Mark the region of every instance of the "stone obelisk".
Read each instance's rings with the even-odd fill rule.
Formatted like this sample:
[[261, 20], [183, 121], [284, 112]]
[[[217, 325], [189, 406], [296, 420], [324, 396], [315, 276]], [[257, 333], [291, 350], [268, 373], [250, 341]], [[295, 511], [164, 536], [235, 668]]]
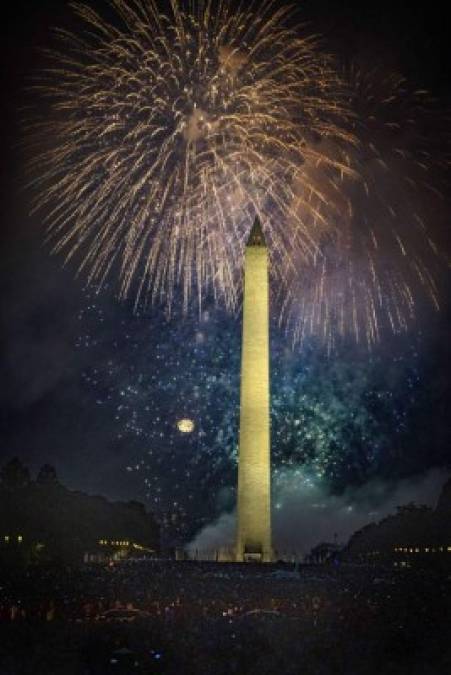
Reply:
[[243, 315], [241, 371], [240, 414], [238, 480], [238, 513], [236, 551], [236, 561], [255, 560], [269, 562], [272, 557], [270, 500], [270, 422], [269, 403], [270, 399], [269, 382], [269, 304], [268, 281], [268, 251], [258, 216], [252, 228], [245, 250]]

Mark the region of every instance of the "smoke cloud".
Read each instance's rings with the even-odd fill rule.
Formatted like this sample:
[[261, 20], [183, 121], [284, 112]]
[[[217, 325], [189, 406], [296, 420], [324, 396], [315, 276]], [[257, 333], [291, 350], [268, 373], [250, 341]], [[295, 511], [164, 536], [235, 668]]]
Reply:
[[[435, 506], [442, 487], [450, 473], [444, 470], [435, 468], [423, 474], [392, 482], [374, 479], [359, 487], [349, 488], [341, 495], [334, 495], [323, 485], [299, 470], [286, 470], [279, 473], [273, 484], [273, 544], [279, 555], [306, 555], [317, 543], [337, 541], [344, 544], [355, 531], [372, 521], [376, 522], [397, 511], [395, 507], [413, 502], [419, 505]], [[186, 548], [191, 555], [209, 555], [220, 549], [229, 549], [233, 546], [236, 522], [236, 512], [222, 513], [217, 520], [203, 528]]]

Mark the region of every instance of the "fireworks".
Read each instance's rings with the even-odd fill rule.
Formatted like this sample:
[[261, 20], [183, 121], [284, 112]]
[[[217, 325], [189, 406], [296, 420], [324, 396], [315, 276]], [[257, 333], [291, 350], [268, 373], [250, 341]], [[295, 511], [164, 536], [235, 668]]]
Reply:
[[[344, 151], [354, 138], [341, 124], [347, 113], [339, 97], [339, 81], [328, 59], [318, 52], [315, 38], [303, 38], [286, 26], [290, 13], [287, 9], [273, 10], [271, 2], [233, 13], [225, 3], [198, 2], [189, 12], [173, 1], [171, 17], [160, 15], [152, 0], [133, 3], [113, 0], [112, 4], [124, 24], [121, 29], [107, 23], [91, 9], [76, 3], [75, 9], [92, 31], [89, 39], [63, 33], [64, 53], [54, 54], [56, 63], [38, 87], [51, 104], [48, 118], [34, 129], [51, 144], [34, 159], [34, 169], [43, 172], [36, 181], [41, 191], [35, 206], [48, 208], [49, 238], [69, 258], [79, 253], [91, 279], [101, 281], [115, 265], [119, 271], [123, 296], [134, 290], [137, 298], [161, 296], [170, 306], [176, 285], [183, 286], [185, 305], [196, 290], [199, 297], [210, 290], [233, 309], [239, 300], [241, 256], [246, 234], [257, 211], [264, 222], [273, 257], [275, 278], [284, 278], [286, 268], [313, 257], [324, 230], [330, 227], [325, 196], [308, 178], [307, 165], [332, 176], [352, 175]], [[319, 139], [332, 139], [339, 151], [332, 157], [322, 151]]]
[[[446, 167], [444, 147], [447, 141], [446, 133], [439, 134], [437, 126], [444, 122], [425, 91], [410, 91], [404, 79], [393, 74], [388, 76], [377, 70], [359, 69], [353, 67], [345, 74], [352, 111], [352, 128], [358, 140], [349, 159], [360, 179], [329, 186], [328, 197], [331, 212], [334, 203], [337, 220], [334, 238], [323, 242], [322, 254], [315, 257], [313, 262], [287, 277], [281, 302], [287, 310], [281, 318], [293, 327], [294, 341], [302, 340], [309, 335], [321, 335], [331, 348], [337, 337], [349, 335], [370, 345], [377, 341], [385, 327], [396, 333], [406, 329], [415, 315], [420, 297], [440, 309], [440, 288], [447, 265], [446, 253], [440, 244], [440, 221], [445, 215], [445, 201], [439, 180]], [[442, 149], [433, 148], [433, 138], [440, 138]]]
[[[181, 288], [185, 311], [195, 297], [200, 308], [206, 294], [233, 311], [240, 305], [243, 247], [256, 212], [260, 216], [270, 250], [274, 308], [298, 341], [308, 334], [319, 334], [331, 344], [339, 333], [374, 342], [386, 317], [393, 331], [403, 328], [414, 314], [416, 286], [421, 286], [434, 304], [438, 306], [438, 287], [429, 258], [437, 256], [437, 245], [428, 234], [423, 215], [409, 200], [419, 187], [411, 172], [427, 171], [430, 161], [420, 143], [419, 156], [410, 151], [410, 136], [395, 146], [379, 133], [393, 133], [397, 123], [383, 115], [392, 109], [405, 114], [403, 83], [389, 82], [389, 92], [368, 92], [368, 80], [353, 71], [346, 87], [332, 59], [321, 52], [315, 37], [303, 37], [289, 8], [276, 9], [270, 0], [233, 11], [226, 2], [171, 2], [170, 15], [161, 14], [153, 0], [111, 0], [118, 19], [110, 25], [89, 7], [76, 3], [74, 8], [90, 31], [83, 37], [59, 31], [65, 51], [52, 54], [54, 64], [36, 86], [49, 104], [49, 116], [31, 126], [41, 148], [31, 163], [38, 189], [36, 208], [44, 210], [54, 250], [78, 258], [90, 281], [102, 283], [111, 271], [119, 275], [121, 296], [134, 295], [136, 302], [163, 301], [170, 310]], [[407, 122], [415, 138], [415, 117]], [[408, 112], [415, 116], [418, 94]]]
[[[127, 482], [135, 481], [137, 491], [142, 486], [153, 511], [179, 514], [171, 529], [184, 529], [184, 539], [224, 510], [235, 506], [236, 471], [239, 417], [240, 323], [224, 311], [206, 312], [199, 323], [196, 317], [168, 325], [161, 311], [156, 311], [151, 325], [145, 315], [128, 318], [125, 310], [114, 305], [105, 313], [94, 294], [88, 291], [84, 308], [80, 311], [80, 337], [78, 343], [86, 367], [82, 389], [86, 407], [95, 406], [95, 423], [107, 448], [114, 448], [114, 462], [127, 462]], [[301, 356], [289, 349], [283, 332], [275, 329], [271, 345], [271, 399], [273, 483], [277, 491], [284, 477], [296, 473], [298, 489], [306, 489], [301, 474], [311, 477], [313, 481], [340, 491], [350, 484], [364, 483], [376, 475], [397, 477], [420, 461], [424, 467], [424, 453], [418, 441], [419, 429], [428, 443], [440, 394], [424, 409], [428, 378], [421, 352], [429, 351], [416, 336], [410, 344], [404, 336], [392, 338], [389, 353], [378, 346], [370, 356], [365, 349], [337, 350], [334, 359], [326, 359], [324, 347], [306, 345]], [[444, 461], [448, 445], [444, 442], [433, 443], [427, 457], [430, 466]], [[195, 422], [193, 432], [182, 434], [176, 422], [182, 419]], [[124, 323], [118, 322], [117, 313], [124, 315]]]

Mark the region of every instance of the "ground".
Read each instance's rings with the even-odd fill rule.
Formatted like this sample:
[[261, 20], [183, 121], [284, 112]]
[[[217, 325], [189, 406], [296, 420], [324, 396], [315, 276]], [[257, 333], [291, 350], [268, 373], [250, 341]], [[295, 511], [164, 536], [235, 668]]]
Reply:
[[[138, 561], [109, 567], [49, 567], [2, 575], [0, 603], [0, 675], [98, 675], [112, 673], [137, 673], [269, 675], [275, 673], [301, 675], [437, 675], [451, 672], [451, 577], [448, 570], [428, 569], [396, 570], [388, 566], [362, 566], [352, 565], [301, 567], [298, 571], [284, 567], [156, 561]], [[142, 611], [125, 612], [127, 605]]]

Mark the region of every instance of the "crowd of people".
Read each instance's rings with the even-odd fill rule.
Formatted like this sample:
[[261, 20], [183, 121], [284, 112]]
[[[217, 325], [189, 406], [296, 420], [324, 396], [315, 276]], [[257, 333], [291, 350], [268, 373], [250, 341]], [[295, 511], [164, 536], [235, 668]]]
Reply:
[[427, 675], [451, 672], [451, 576], [441, 571], [346, 565], [329, 565], [294, 568], [264, 565], [138, 560], [101, 566], [65, 567], [32, 567], [25, 571], [10, 571], [0, 577], [0, 630], [4, 637], [0, 642], [0, 673], [4, 675], [37, 674], [94, 675], [117, 672], [203, 674], [303, 673], [364, 675], [368, 673]]

